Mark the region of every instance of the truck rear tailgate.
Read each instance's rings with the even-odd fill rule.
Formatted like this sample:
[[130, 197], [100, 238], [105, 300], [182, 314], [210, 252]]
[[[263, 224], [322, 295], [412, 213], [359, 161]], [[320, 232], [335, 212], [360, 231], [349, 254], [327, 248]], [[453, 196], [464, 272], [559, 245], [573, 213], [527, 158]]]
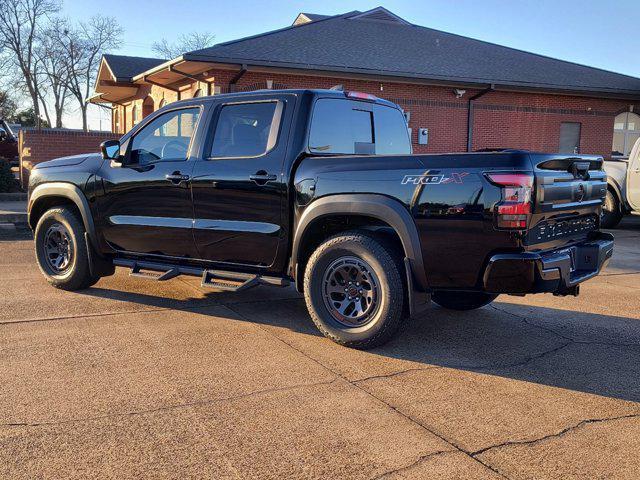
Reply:
[[601, 207], [607, 191], [606, 174], [603, 170], [603, 161], [601, 157], [591, 156], [571, 156], [536, 154], [531, 154], [535, 178], [534, 202], [532, 215], [524, 241], [525, 247], [529, 250], [546, 250], [576, 243], [589, 237], [589, 233], [599, 228]]

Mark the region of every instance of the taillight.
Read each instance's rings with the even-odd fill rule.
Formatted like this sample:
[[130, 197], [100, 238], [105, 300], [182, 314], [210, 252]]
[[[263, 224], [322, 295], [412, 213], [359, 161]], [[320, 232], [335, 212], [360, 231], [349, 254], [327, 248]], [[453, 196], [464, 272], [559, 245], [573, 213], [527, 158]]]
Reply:
[[366, 93], [360, 92], [350, 91], [346, 91], [345, 95], [350, 98], [354, 98], [363, 100], [376, 101], [377, 97], [374, 95]]
[[489, 173], [485, 175], [491, 183], [501, 187], [501, 201], [496, 204], [496, 219], [498, 228], [522, 230], [527, 228], [530, 214], [531, 214], [531, 196], [534, 178], [532, 174], [526, 173]]

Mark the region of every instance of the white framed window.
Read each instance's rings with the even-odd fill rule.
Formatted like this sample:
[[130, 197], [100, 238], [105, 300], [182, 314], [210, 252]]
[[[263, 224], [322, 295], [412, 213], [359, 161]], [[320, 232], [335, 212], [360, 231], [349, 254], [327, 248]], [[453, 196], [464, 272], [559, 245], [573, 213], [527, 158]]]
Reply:
[[640, 138], [640, 115], [632, 112], [625, 112], [615, 116], [614, 127], [614, 131], [612, 151], [612, 156], [617, 157], [628, 157], [630, 152], [638, 138]]

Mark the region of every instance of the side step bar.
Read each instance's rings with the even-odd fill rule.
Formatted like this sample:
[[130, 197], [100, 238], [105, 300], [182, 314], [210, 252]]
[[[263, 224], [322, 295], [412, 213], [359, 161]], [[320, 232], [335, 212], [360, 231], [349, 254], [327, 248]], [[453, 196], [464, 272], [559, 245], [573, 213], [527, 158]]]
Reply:
[[175, 267], [167, 270], [163, 272], [151, 272], [146, 268], [137, 263], [131, 267], [130, 276], [142, 278], [159, 281], [165, 281], [175, 277], [179, 275], [178, 271]]
[[203, 272], [201, 286], [204, 287], [209, 287], [221, 290], [230, 291], [240, 291], [248, 289], [259, 284], [259, 276], [255, 274], [228, 272], [213, 270], [206, 270]]
[[131, 268], [130, 276], [157, 281], [165, 281], [181, 275], [195, 276], [202, 278], [201, 286], [228, 291], [242, 291], [261, 284], [282, 287], [287, 287], [291, 282], [286, 278], [266, 276], [253, 273], [234, 272], [219, 270], [211, 270], [197, 267], [168, 264], [150, 261], [121, 258], [115, 258], [112, 263], [116, 266]]

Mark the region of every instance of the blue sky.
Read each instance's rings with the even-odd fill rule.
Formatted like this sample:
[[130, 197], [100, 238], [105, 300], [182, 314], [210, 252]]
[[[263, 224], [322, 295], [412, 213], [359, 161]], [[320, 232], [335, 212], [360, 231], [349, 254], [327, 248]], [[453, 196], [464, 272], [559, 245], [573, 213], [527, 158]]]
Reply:
[[[124, 44], [117, 53], [142, 56], [154, 56], [150, 45], [163, 37], [172, 42], [181, 32], [208, 31], [216, 35], [216, 43], [288, 26], [300, 11], [324, 14], [337, 14], [352, 10], [366, 10], [381, 5], [412, 23], [592, 66], [640, 77], [640, 0], [530, 0], [489, 0], [477, 1], [465, 0], [359, 1], [295, 1], [253, 0], [231, 1], [199, 0], [179, 2], [172, 0], [111, 0], [107, 2], [88, 2], [84, 0], [65, 0], [63, 14], [74, 19], [83, 19], [98, 13], [116, 16], [125, 31]], [[96, 114], [91, 115], [92, 128], [98, 128]]]

